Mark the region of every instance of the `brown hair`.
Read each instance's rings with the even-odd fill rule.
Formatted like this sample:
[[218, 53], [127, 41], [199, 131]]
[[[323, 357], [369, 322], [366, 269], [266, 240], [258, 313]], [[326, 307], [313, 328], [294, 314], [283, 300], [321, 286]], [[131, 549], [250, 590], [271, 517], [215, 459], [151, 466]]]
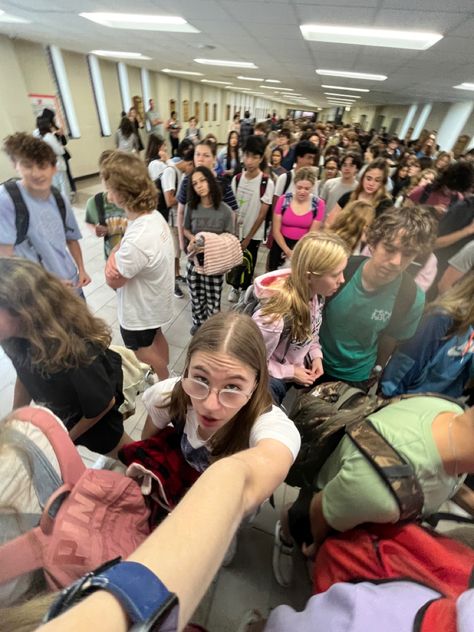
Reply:
[[331, 230], [340, 236], [347, 243], [352, 253], [360, 241], [364, 233], [373, 222], [375, 217], [375, 211], [374, 207], [371, 203], [362, 201], [355, 201], [347, 203], [344, 208], [339, 212], [331, 226]]
[[21, 338], [9, 338], [1, 344], [13, 358], [25, 338], [29, 344], [29, 360], [34, 367], [49, 374], [81, 366], [88, 366], [98, 354], [109, 346], [111, 339], [110, 331], [105, 322], [93, 316], [89, 311], [85, 302], [60, 280], [37, 264], [24, 259], [9, 257], [0, 257], [0, 308], [6, 309], [13, 317], [18, 318], [21, 329]]
[[376, 207], [382, 199], [389, 197], [386, 187], [389, 175], [389, 169], [385, 159], [379, 158], [369, 163], [356, 188], [350, 195], [349, 202], [356, 201], [363, 190], [363, 183], [365, 178], [369, 171], [377, 169], [382, 171], [383, 175], [382, 185], [380, 187], [376, 192], [372, 200], [372, 204]]
[[[187, 350], [185, 367], [183, 375], [187, 376], [191, 358], [196, 351], [203, 351], [209, 353], [227, 353], [254, 371], [256, 375], [256, 387], [248, 401], [225, 426], [219, 429], [211, 439], [212, 457], [223, 457], [248, 448], [251, 429], [257, 418], [271, 407], [271, 398], [268, 388], [268, 375], [266, 351], [261, 332], [253, 320], [247, 315], [234, 312], [223, 313], [221, 312], [208, 319], [198, 330], [192, 339]], [[192, 404], [190, 398], [183, 390], [181, 381], [178, 381], [171, 394], [169, 402], [166, 406], [169, 410], [171, 419], [179, 426], [184, 426], [188, 407]]]
[[114, 151], [101, 166], [100, 174], [106, 185], [116, 193], [120, 200], [120, 206], [131, 212], [138, 213], [146, 213], [156, 209], [158, 194], [156, 187], [150, 178], [145, 164], [136, 156], [119, 151]]
[[43, 140], [33, 136], [24, 132], [18, 132], [8, 136], [4, 140], [3, 148], [8, 157], [14, 162], [23, 161], [31, 161], [36, 164], [42, 166], [48, 165], [55, 166], [57, 161], [56, 155], [50, 145]]
[[404, 248], [414, 248], [420, 255], [427, 254], [433, 249], [437, 234], [437, 222], [429, 208], [421, 206], [399, 208], [391, 207], [380, 214], [369, 228], [367, 232], [367, 242], [372, 248], [382, 241], [390, 243], [399, 237]]

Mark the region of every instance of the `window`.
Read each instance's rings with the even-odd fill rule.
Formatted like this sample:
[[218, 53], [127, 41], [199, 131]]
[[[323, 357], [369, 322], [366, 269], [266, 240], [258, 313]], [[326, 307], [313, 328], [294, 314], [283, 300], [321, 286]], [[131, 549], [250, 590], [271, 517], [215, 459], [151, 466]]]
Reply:
[[199, 101], [195, 101], [194, 104], [194, 115], [199, 122], [200, 114], [200, 103]]
[[80, 138], [80, 130], [72, 98], [61, 50], [56, 46], [52, 45], [47, 48], [48, 55], [57, 89], [59, 96], [65, 115], [70, 134], [72, 138]]
[[174, 111], [176, 111], [176, 102], [174, 99], [170, 99], [169, 102], [169, 114], [172, 115], [170, 114]]
[[108, 113], [106, 106], [105, 96], [101, 72], [98, 58], [94, 55], [88, 55], [87, 58], [92, 85], [95, 102], [98, 116], [101, 135], [105, 137], [111, 135], [110, 123]]
[[188, 121], [188, 120], [190, 116], [189, 109], [189, 101], [187, 100], [183, 100], [182, 105], [182, 117], [183, 121]]
[[210, 103], [206, 102], [204, 104], [204, 118], [205, 122], [208, 122], [209, 120], [209, 104]]
[[228, 104], [226, 106], [226, 120], [229, 121], [230, 121], [231, 115], [231, 106], [232, 105]]
[[213, 112], [212, 119], [213, 121], [217, 121], [217, 104], [215, 103], [214, 102], [212, 110]]
[[126, 65], [122, 62], [118, 62], [117, 65], [119, 84], [122, 102], [122, 107], [123, 111], [128, 112], [131, 106], [131, 101], [127, 69]]

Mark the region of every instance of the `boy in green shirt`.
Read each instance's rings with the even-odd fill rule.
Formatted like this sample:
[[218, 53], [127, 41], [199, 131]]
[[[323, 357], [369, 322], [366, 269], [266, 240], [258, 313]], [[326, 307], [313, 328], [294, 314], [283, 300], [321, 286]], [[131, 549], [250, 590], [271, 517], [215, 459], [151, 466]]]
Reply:
[[[85, 222], [94, 226], [95, 230], [96, 236], [104, 238], [104, 252], [106, 261], [112, 249], [120, 243], [127, 225], [127, 220], [125, 211], [108, 200], [107, 192], [101, 192], [90, 198], [87, 203]], [[106, 150], [100, 155], [99, 162], [99, 169], [113, 152], [112, 150]]]

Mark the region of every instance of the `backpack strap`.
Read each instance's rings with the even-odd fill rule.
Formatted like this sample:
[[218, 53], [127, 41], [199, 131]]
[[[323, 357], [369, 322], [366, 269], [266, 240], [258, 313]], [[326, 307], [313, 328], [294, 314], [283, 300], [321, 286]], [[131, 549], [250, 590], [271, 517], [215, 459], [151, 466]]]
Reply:
[[94, 196], [94, 200], [95, 204], [98, 214], [98, 223], [103, 226], [106, 226], [105, 215], [105, 209], [104, 196], [101, 191]]
[[66, 225], [66, 207], [63, 196], [57, 188], [51, 185], [51, 192], [55, 200], [60, 213], [60, 214], [64, 227], [65, 234], [67, 235], [67, 232], [72, 232], [70, 231], [74, 230]]
[[424, 204], [428, 199], [433, 189], [433, 183], [428, 183], [425, 187], [422, 193], [418, 202], [418, 204]]
[[287, 191], [291, 183], [292, 177], [292, 172], [290, 171], [289, 170], [286, 174], [285, 184], [283, 188], [282, 194], [285, 194]]
[[61, 427], [56, 418], [51, 412], [44, 408], [30, 407], [24, 407], [15, 411], [14, 415], [14, 419], [27, 423], [31, 423], [38, 428], [45, 434], [52, 446], [58, 460], [60, 467], [62, 480], [69, 486], [74, 486], [86, 468], [75, 446], [69, 437], [68, 433]]
[[16, 240], [15, 245], [21, 244], [26, 238], [29, 225], [29, 212], [16, 180], [12, 179], [5, 182], [4, 185], [5, 189], [11, 198], [14, 205], [15, 213]]
[[262, 174], [261, 178], [260, 187], [260, 200], [265, 194], [268, 182], [268, 177], [266, 174]]
[[412, 520], [420, 517], [424, 502], [424, 496], [422, 490], [412, 466], [397, 452], [378, 431], [367, 417], [346, 426], [345, 432], [360, 451], [370, 462], [380, 475], [392, 493], [399, 507], [400, 513], [400, 520]]

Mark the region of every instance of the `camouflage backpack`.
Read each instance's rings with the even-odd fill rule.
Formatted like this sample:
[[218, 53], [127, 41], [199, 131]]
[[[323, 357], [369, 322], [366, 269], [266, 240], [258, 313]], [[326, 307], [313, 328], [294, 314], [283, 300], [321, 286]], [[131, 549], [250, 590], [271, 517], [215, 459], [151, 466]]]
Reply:
[[375, 396], [341, 382], [328, 382], [317, 386], [297, 399], [289, 414], [300, 432], [302, 441], [300, 452], [287, 477], [286, 483], [292, 486], [309, 488], [316, 491], [316, 480], [320, 469], [346, 434], [377, 471], [392, 493], [400, 509], [400, 520], [415, 519], [420, 516], [423, 507], [424, 497], [412, 466], [390, 445], [366, 417], [395, 401]]

